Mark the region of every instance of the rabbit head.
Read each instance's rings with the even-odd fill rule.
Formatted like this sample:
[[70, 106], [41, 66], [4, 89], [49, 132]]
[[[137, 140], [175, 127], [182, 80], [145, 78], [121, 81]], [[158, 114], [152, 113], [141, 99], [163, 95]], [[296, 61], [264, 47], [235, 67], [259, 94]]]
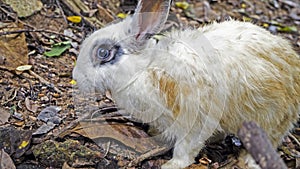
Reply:
[[76, 80], [81, 91], [90, 92], [102, 92], [119, 88], [121, 87], [117, 85], [123, 84], [131, 79], [134, 74], [144, 67], [142, 66], [146, 64], [146, 60], [142, 61], [145, 63], [135, 63], [144, 59], [135, 59], [138, 57], [145, 57], [145, 53], [141, 52], [151, 43], [150, 37], [160, 31], [167, 18], [171, 0], [159, 0], [153, 1], [141, 0], [139, 2], [134, 15], [125, 19], [118, 23], [112, 24], [97, 31], [90, 35], [82, 44], [80, 53], [78, 57], [76, 65], [73, 71], [73, 78]]

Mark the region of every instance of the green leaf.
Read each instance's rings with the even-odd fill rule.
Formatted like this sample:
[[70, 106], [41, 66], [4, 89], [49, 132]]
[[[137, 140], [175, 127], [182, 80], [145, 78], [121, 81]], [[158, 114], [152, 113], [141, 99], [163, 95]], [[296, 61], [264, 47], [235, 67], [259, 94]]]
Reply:
[[288, 33], [297, 32], [297, 27], [295, 26], [286, 26], [284, 27], [280, 27], [276, 28], [279, 30], [277, 31], [284, 32]]
[[65, 41], [67, 42], [61, 42], [53, 45], [52, 49], [49, 51], [44, 53], [45, 56], [50, 57], [60, 56], [61, 54], [71, 47], [71, 42], [69, 41]]

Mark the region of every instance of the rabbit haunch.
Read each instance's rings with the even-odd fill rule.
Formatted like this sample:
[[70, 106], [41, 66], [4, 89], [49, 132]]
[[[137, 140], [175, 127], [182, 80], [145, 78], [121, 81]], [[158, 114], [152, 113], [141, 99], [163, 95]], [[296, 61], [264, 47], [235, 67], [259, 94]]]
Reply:
[[[204, 145], [205, 141], [217, 132], [236, 133], [244, 121], [255, 121], [264, 129], [275, 147], [279, 144], [282, 138], [292, 127], [297, 120], [300, 107], [300, 61], [298, 56], [286, 40], [250, 23], [236, 21], [232, 20], [220, 23], [213, 23], [197, 30], [174, 30], [160, 37], [159, 41], [147, 38], [152, 34], [158, 32], [165, 22], [169, 7], [169, 1], [158, 0], [151, 3], [141, 0], [133, 17], [128, 17], [124, 21], [110, 25], [95, 32], [84, 41], [73, 74], [81, 91], [104, 93], [108, 89], [118, 105], [137, 118], [152, 125], [162, 132], [162, 137], [167, 141], [175, 140], [175, 145], [172, 159], [161, 167], [166, 168], [183, 168], [194, 162], [194, 158]], [[145, 10], [159, 10], [159, 14], [147, 17], [140, 15]], [[111, 46], [114, 50], [106, 47]]]

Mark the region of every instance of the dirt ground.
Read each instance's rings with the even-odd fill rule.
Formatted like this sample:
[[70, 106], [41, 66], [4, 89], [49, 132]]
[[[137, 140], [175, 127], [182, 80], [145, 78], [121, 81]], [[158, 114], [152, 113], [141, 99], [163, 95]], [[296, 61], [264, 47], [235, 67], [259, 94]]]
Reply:
[[[81, 99], [77, 94], [72, 77], [72, 71], [83, 39], [92, 32], [109, 23], [118, 19], [134, 10], [137, 1], [121, 0], [52, 0], [32, 1], [0, 0], [0, 146], [2, 150], [0, 158], [1, 167], [8, 168], [32, 169], [55, 168], [156, 168], [171, 158], [171, 152], [158, 145], [152, 140], [146, 140], [142, 143], [129, 139], [130, 134], [146, 138], [148, 126], [143, 124], [132, 122], [118, 116], [110, 118], [109, 125], [118, 130], [127, 134], [125, 139], [122, 135], [111, 133], [111, 130], [103, 131], [107, 129], [107, 124], [99, 123], [108, 120], [98, 119], [96, 123], [91, 124], [82, 120], [82, 114], [88, 111], [78, 105], [77, 101]], [[293, 45], [295, 50], [300, 54], [300, 1], [294, 0], [188, 0], [183, 3], [176, 0], [173, 5], [166, 30], [171, 27], [182, 28], [187, 26], [198, 27], [215, 21], [220, 22], [231, 18], [239, 20], [249, 21], [288, 39]], [[243, 168], [243, 164], [235, 158], [241, 148], [235, 141], [239, 140], [234, 136], [228, 136], [218, 142], [208, 144], [206, 148], [202, 150], [191, 168]], [[285, 138], [283, 145], [278, 148], [278, 153], [290, 169], [300, 167], [299, 159], [300, 151], [300, 129], [297, 125], [293, 132]], [[100, 107], [101, 111], [107, 113], [115, 112], [117, 108], [109, 97], [94, 100], [95, 107]], [[55, 56], [47, 53], [57, 45], [62, 53]], [[33, 65], [25, 68], [21, 65]], [[146, 154], [149, 150], [153, 150], [150, 154]], [[24, 8], [25, 12], [18, 10]]]

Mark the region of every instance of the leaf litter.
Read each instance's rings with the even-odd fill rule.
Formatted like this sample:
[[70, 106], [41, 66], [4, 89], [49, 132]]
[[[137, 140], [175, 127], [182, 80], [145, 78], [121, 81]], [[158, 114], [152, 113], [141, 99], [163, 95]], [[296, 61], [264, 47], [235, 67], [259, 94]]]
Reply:
[[[106, 0], [94, 3], [85, 0], [49, 1], [42, 0], [43, 7], [31, 5], [39, 1], [21, 1], [29, 6], [24, 16], [17, 7], [0, 2], [0, 27], [5, 29], [0, 29], [0, 100], [3, 111], [1, 129], [0, 134], [4, 136], [2, 141], [10, 147], [2, 146], [15, 162], [16, 166], [24, 167], [33, 165], [47, 167], [54, 165], [60, 168], [61, 166], [78, 167], [102, 168], [108, 166], [115, 168], [130, 166], [137, 168], [143, 168], [158, 167], [171, 157], [162, 146], [157, 148], [155, 140], [148, 140], [141, 143], [134, 138], [143, 137], [147, 138], [149, 134], [147, 126], [134, 122], [129, 118], [121, 118], [117, 116], [103, 116], [103, 112], [99, 117], [92, 114], [96, 110], [113, 104], [110, 97], [98, 100], [86, 103], [78, 104], [74, 100], [86, 99], [76, 94], [75, 81], [72, 81], [71, 74], [79, 48], [78, 43], [96, 29], [104, 26], [118, 17], [123, 18], [133, 12], [137, 1], [130, 1]], [[186, 25], [197, 26], [215, 21], [222, 21], [231, 17], [252, 22], [259, 25], [276, 34], [280, 34], [290, 40], [298, 52], [300, 52], [299, 24], [299, 2], [291, 0], [272, 0], [268, 1], [256, 0], [251, 1], [225, 0], [215, 0], [211, 1], [176, 1], [172, 8], [168, 28], [175, 27], [182, 27]], [[213, 168], [235, 166], [244, 166], [236, 161], [234, 157], [239, 140], [231, 139], [231, 144], [227, 143], [223, 136], [218, 143], [208, 143], [207, 147], [201, 152], [196, 162], [198, 162], [189, 168]], [[292, 168], [299, 166], [298, 153], [299, 147], [294, 140], [300, 139], [300, 132], [296, 128], [293, 134], [294, 138], [284, 142], [283, 146], [279, 147], [279, 151], [288, 166]], [[25, 65], [32, 65], [31, 69], [25, 69], [19, 74], [15, 73], [16, 68]], [[77, 121], [86, 112], [94, 115]], [[81, 158], [87, 152], [91, 153], [90, 158]], [[55, 109], [49, 110], [51, 106], [60, 107], [60, 112]], [[48, 162], [46, 155], [53, 155]], [[66, 128], [64, 135], [58, 134]], [[88, 107], [95, 103], [94, 108]], [[79, 153], [83, 148], [85, 153]], [[53, 152], [59, 152], [62, 156]], [[134, 159], [137, 163], [131, 163]], [[69, 126], [72, 122], [77, 122]], [[10, 32], [11, 34], [2, 35]]]

